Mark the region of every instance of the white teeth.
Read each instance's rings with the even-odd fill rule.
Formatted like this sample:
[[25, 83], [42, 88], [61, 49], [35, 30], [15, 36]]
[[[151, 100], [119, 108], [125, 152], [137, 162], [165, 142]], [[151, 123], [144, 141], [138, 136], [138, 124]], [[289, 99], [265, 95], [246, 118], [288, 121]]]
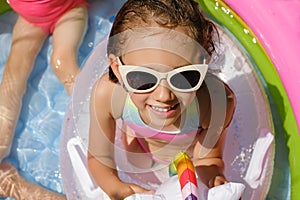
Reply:
[[164, 108], [155, 106], [151, 106], [152, 109], [160, 112], [168, 112], [171, 108], [172, 110], [172, 107]]

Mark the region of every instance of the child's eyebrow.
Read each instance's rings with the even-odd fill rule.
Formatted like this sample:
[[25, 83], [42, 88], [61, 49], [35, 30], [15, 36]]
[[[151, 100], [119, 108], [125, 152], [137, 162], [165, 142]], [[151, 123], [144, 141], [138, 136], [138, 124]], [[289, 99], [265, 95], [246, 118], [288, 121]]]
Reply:
[[[153, 66], [161, 65], [162, 66], [167, 66], [167, 65], [162, 64], [158, 63], [144, 63], [137, 65], [132, 64], [128, 64], [124, 63], [122, 58], [121, 56], [119, 57], [118, 58], [122, 65], [127, 65], [138, 66], [145, 67], [155, 70]], [[193, 65], [192, 63], [188, 62], [186, 64], [178, 65], [176, 65], [172, 67], [168, 66], [168, 67], [173, 68], [171, 69], [176, 69], [181, 67], [190, 66], [188, 65]]]

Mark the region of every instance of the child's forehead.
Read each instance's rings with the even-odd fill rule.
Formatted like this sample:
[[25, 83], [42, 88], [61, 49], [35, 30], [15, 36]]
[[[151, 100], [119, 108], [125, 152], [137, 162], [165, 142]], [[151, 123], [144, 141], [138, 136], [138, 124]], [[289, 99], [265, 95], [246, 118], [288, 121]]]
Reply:
[[116, 56], [121, 56], [130, 52], [145, 49], [156, 49], [173, 53], [178, 55], [186, 59], [191, 63], [203, 63], [204, 58], [208, 61], [209, 55], [203, 47], [195, 40], [182, 32], [176, 30], [158, 27], [148, 27], [144, 28], [135, 28], [125, 31], [114, 36], [110, 38], [110, 44], [115, 43], [114, 44], [117, 49], [118, 55]]
[[147, 66], [171, 66], [178, 67], [187, 65], [192, 64], [184, 58], [176, 54], [166, 51], [158, 49], [142, 49], [140, 50], [132, 51], [122, 56], [122, 61], [126, 64], [138, 65]]

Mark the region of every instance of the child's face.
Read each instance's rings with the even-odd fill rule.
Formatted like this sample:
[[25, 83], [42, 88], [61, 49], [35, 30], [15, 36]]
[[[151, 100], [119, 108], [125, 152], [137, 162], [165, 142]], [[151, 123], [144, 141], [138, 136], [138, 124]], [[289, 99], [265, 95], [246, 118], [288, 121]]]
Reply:
[[[187, 92], [179, 92], [171, 88], [166, 79], [161, 79], [157, 87], [152, 90], [152, 91], [144, 93], [135, 93], [137, 92], [130, 93], [132, 101], [135, 103], [144, 122], [152, 127], [157, 129], [172, 130], [179, 129], [183, 112], [193, 99], [194, 99], [196, 92], [195, 90]], [[121, 58], [124, 65], [130, 65], [141, 66], [160, 72], [168, 72], [191, 64], [180, 56], [166, 51], [155, 49], [145, 49], [143, 50], [134, 51], [126, 54]]]

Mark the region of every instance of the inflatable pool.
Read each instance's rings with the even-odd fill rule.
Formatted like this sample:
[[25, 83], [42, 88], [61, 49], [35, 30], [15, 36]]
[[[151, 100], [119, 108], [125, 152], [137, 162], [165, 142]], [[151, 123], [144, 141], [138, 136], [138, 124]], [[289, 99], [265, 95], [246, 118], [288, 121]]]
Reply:
[[[284, 1], [272, 2], [268, 0], [249, 2], [243, 2], [225, 1], [204, 0], [199, 2], [200, 6], [211, 19], [217, 24], [220, 31], [221, 41], [219, 52], [211, 66], [211, 72], [216, 74], [230, 85], [237, 96], [237, 109], [229, 131], [227, 142], [225, 148], [226, 174], [229, 180], [244, 183], [246, 187], [242, 199], [299, 199], [300, 180], [299, 163], [300, 143], [298, 126], [300, 115], [299, 96], [294, 85], [299, 85], [300, 76], [297, 72], [296, 63], [294, 52], [299, 52], [299, 38], [297, 34], [299, 27], [299, 15], [300, 3], [296, 1]], [[99, 199], [99, 194], [105, 196], [89, 177], [86, 167], [86, 154], [89, 93], [93, 83], [106, 69], [94, 66], [107, 66], [105, 54], [105, 37], [109, 31], [113, 16], [120, 6], [121, 2], [113, 4], [110, 0], [100, 2], [91, 2], [89, 28], [80, 50], [79, 61], [84, 66], [75, 85], [74, 93], [71, 99], [66, 94], [52, 72], [48, 61], [51, 50], [51, 36], [45, 44], [37, 60], [35, 68], [30, 78], [26, 95], [23, 100], [23, 108], [17, 128], [12, 152], [8, 160], [18, 167], [20, 173], [28, 179], [57, 192], [66, 193], [69, 199]], [[0, 42], [1, 46], [0, 53], [0, 74], [2, 74], [4, 64], [8, 54], [12, 28], [16, 18], [16, 14], [10, 11], [0, 15]], [[250, 176], [252, 168], [258, 169], [259, 173], [256, 177]], [[78, 179], [78, 175], [87, 177], [83, 183]], [[61, 157], [60, 165], [49, 165], [49, 163], [58, 163]], [[258, 146], [266, 146], [262, 149], [257, 149]], [[48, 87], [50, 81], [52, 88]], [[83, 95], [80, 91], [85, 91]], [[274, 140], [269, 140], [274, 136]]]

